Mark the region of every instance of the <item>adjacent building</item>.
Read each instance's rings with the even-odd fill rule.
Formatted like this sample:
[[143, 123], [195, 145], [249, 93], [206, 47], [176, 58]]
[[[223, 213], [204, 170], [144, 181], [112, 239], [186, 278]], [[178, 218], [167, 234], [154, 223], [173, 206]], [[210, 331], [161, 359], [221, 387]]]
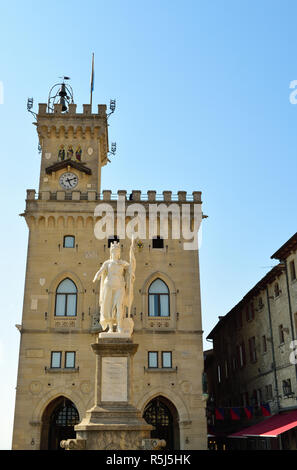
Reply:
[[[208, 336], [213, 342], [213, 350], [208, 351], [205, 357], [205, 367], [209, 380], [208, 420], [211, 445], [218, 448], [297, 448], [297, 371], [296, 367], [297, 357], [296, 351], [297, 347], [296, 335], [297, 317], [297, 232], [270, 257], [279, 262], [224, 316], [220, 317], [219, 321]], [[268, 425], [270, 431], [265, 430]], [[252, 423], [256, 428], [251, 428]]]

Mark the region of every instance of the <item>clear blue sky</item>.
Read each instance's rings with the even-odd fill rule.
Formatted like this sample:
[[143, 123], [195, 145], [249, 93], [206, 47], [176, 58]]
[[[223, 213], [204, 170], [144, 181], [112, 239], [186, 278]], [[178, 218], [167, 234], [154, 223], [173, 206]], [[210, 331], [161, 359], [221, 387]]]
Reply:
[[[203, 210], [210, 217], [203, 222], [203, 241], [200, 253], [203, 325], [206, 337], [217, 321], [217, 316], [226, 314], [241, 298], [273, 265], [270, 255], [296, 231], [297, 168], [296, 161], [297, 107], [289, 102], [290, 82], [297, 79], [297, 5], [295, 1], [167, 0], [135, 0], [57, 1], [45, 2], [29, 1], [3, 1], [1, 5], [1, 28], [0, 77], [4, 90], [4, 102], [0, 107], [2, 221], [1, 240], [1, 331], [0, 342], [1, 410], [0, 449], [10, 448], [18, 358], [19, 334], [14, 325], [21, 321], [27, 242], [27, 229], [24, 220], [17, 215], [24, 211], [26, 188], [37, 188], [40, 158], [37, 151], [37, 137], [32, 117], [26, 110], [27, 97], [34, 96], [36, 110], [38, 102], [47, 102], [49, 89], [61, 75], [70, 75], [78, 108], [89, 101], [91, 54], [95, 52], [95, 84], [93, 103], [109, 103], [110, 98], [117, 99], [117, 111], [110, 121], [110, 141], [117, 141], [117, 155], [103, 172], [103, 189], [126, 189], [188, 191], [199, 190], [203, 192]], [[212, 346], [205, 342], [205, 348]]]

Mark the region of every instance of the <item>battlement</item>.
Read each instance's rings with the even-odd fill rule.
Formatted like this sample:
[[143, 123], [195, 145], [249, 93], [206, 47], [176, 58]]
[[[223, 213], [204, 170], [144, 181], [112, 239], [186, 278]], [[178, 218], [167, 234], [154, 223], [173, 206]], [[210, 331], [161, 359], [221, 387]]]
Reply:
[[86, 192], [74, 191], [70, 192], [64, 191], [58, 191], [54, 192], [48, 191], [37, 192], [33, 189], [29, 189], [27, 192], [27, 201], [33, 200], [37, 200], [76, 201], [84, 200], [89, 201], [102, 201], [106, 202], [111, 201], [117, 201], [120, 197], [129, 202], [168, 202], [166, 203], [175, 202], [192, 202], [200, 204], [202, 203], [201, 196], [201, 191], [193, 191], [191, 195], [184, 191], [178, 191], [177, 194], [172, 194], [172, 191], [164, 191], [160, 194], [153, 190], [150, 190], [143, 194], [140, 190], [133, 190], [127, 195], [127, 190], [118, 190], [116, 194], [109, 190], [103, 190], [101, 194], [93, 190], [90, 190]]
[[66, 119], [75, 117], [75, 116], [79, 118], [87, 116], [93, 117], [102, 118], [106, 117], [106, 112], [107, 106], [104, 104], [100, 104], [97, 106], [98, 112], [96, 113], [92, 113], [92, 108], [91, 104], [83, 104], [83, 113], [77, 113], [77, 104], [73, 103], [69, 104], [69, 111], [66, 113], [62, 113], [62, 104], [54, 104], [54, 112], [49, 112], [48, 107], [46, 103], [39, 103], [38, 113], [38, 117], [45, 117], [45, 116], [50, 118], [59, 115]]

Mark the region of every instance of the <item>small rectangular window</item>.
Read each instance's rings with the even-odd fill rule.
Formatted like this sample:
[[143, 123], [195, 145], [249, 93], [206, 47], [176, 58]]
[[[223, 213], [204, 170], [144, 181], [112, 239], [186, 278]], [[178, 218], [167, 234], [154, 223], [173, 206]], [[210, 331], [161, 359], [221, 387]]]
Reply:
[[219, 364], [217, 367], [217, 371], [218, 383], [222, 382], [221, 381], [221, 369]]
[[281, 325], [283, 324], [279, 325], [279, 338], [280, 344], [283, 344], [285, 342], [284, 333], [283, 325]]
[[117, 235], [113, 235], [115, 236], [109, 236], [108, 239], [108, 248], [110, 248], [111, 243], [117, 242], [118, 244], [120, 241], [120, 240]]
[[257, 360], [256, 348], [256, 344], [255, 337], [251, 337], [250, 339], [249, 337], [249, 343], [250, 361], [252, 362], [256, 362]]
[[149, 351], [148, 354], [148, 367], [151, 368], [158, 368], [158, 352], [156, 351]]
[[291, 380], [289, 379], [285, 380], [284, 379], [282, 383], [283, 387], [283, 394], [286, 396], [292, 394]]
[[75, 355], [76, 355], [74, 351], [68, 351], [66, 352], [65, 353], [65, 368], [75, 368]]
[[162, 354], [162, 368], [172, 368], [172, 352], [168, 351], [163, 351]]
[[262, 338], [262, 345], [263, 353], [267, 352], [267, 346], [266, 335], [263, 335]]
[[293, 259], [290, 263], [290, 269], [291, 279], [292, 281], [296, 279], [296, 272], [294, 260]]
[[272, 385], [270, 384], [265, 386], [265, 394], [266, 400], [272, 400], [273, 396], [272, 389]]
[[52, 351], [51, 354], [51, 368], [61, 368], [61, 362], [62, 352], [60, 351]]
[[69, 236], [64, 236], [63, 245], [64, 248], [74, 248], [75, 246], [75, 237], [73, 236], [67, 235]]
[[153, 236], [152, 244], [152, 248], [157, 249], [164, 248], [164, 239], [162, 237], [158, 236], [154, 237]]
[[254, 306], [253, 302], [252, 302], [248, 304], [246, 308], [246, 317], [247, 321], [249, 321], [253, 320], [254, 316]]

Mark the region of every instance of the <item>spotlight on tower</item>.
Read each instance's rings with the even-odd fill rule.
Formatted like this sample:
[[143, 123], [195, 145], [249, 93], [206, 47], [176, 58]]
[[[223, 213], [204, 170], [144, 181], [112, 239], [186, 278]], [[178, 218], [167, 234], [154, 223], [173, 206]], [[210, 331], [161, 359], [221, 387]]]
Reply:
[[33, 105], [33, 98], [28, 98], [27, 101], [27, 111], [31, 113], [34, 117], [36, 120], [36, 113], [32, 111]]
[[110, 107], [110, 113], [106, 116], [108, 117], [112, 114], [113, 114], [116, 108], [116, 100], [110, 100], [110, 104], [109, 109]]

